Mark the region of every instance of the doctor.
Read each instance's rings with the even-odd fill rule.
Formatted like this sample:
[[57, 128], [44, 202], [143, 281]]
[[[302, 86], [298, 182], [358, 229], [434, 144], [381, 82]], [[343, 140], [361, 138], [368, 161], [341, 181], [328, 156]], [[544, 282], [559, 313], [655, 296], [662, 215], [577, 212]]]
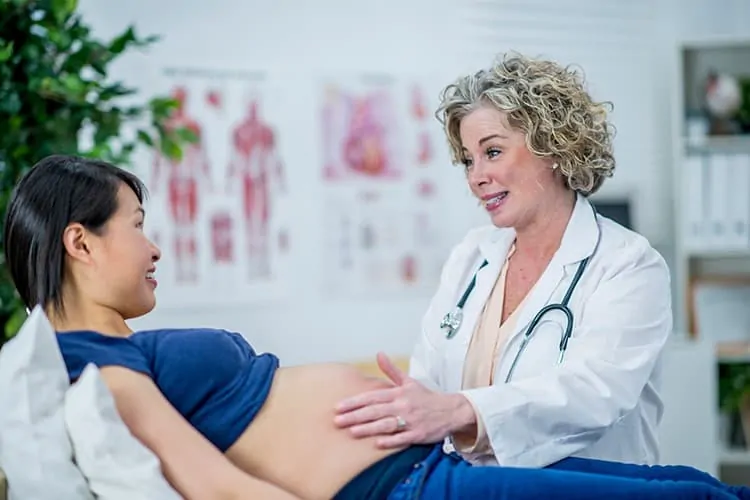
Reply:
[[[396, 447], [413, 443], [444, 442], [473, 462], [540, 468], [571, 456], [650, 464], [658, 461], [657, 429], [662, 413], [658, 367], [672, 324], [669, 270], [662, 258], [643, 237], [596, 213], [586, 197], [597, 191], [615, 167], [612, 146], [613, 129], [608, 122], [606, 105], [592, 100], [577, 73], [549, 61], [534, 60], [516, 54], [503, 57], [493, 68], [459, 79], [444, 90], [438, 116], [443, 124], [455, 163], [463, 165], [470, 190], [486, 212], [492, 224], [469, 231], [447, 258], [438, 288], [423, 319], [421, 332], [406, 375], [381, 354], [377, 360], [394, 387], [355, 396], [338, 405], [334, 423], [360, 437], [377, 436], [380, 447]], [[556, 305], [535, 320], [548, 304]]]

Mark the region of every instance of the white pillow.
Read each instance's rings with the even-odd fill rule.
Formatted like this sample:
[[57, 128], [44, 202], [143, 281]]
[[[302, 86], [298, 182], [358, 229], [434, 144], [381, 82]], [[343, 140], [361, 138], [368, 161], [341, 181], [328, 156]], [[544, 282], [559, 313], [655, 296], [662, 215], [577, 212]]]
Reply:
[[70, 387], [68, 375], [56, 338], [54, 330], [40, 307], [35, 307], [16, 336], [4, 345], [0, 353], [0, 463], [7, 477], [10, 500], [50, 499], [61, 500], [94, 500], [85, 479], [74, 463], [72, 447], [66, 430], [63, 411], [65, 392]]
[[88, 364], [77, 381], [68, 391], [65, 398], [65, 417], [78, 466], [88, 480], [90, 488], [99, 500], [176, 500], [181, 498], [163, 476], [158, 458], [136, 438], [131, 433], [120, 417], [113, 397], [95, 364]]

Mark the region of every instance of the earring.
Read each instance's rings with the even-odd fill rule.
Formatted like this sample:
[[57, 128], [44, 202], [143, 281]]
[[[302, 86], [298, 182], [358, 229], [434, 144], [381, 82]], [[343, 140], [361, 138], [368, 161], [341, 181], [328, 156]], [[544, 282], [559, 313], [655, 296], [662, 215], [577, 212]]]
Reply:
[[554, 164], [553, 162], [552, 169], [555, 170], [559, 167], [559, 165], [556, 161]]

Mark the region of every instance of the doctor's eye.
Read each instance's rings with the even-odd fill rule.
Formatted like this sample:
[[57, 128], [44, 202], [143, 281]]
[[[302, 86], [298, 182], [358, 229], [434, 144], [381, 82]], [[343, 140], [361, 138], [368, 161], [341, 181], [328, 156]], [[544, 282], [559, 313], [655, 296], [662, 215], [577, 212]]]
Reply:
[[502, 151], [498, 148], [495, 147], [491, 147], [487, 149], [486, 153], [488, 158], [492, 159], [499, 155]]

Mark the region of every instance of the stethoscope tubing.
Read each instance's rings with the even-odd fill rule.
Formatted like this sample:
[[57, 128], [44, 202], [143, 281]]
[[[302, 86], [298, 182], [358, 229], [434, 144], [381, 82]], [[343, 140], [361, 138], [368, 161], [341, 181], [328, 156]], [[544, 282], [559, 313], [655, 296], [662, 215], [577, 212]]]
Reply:
[[[559, 346], [558, 365], [562, 364], [574, 326], [574, 316], [568, 304], [593, 254], [583, 259], [579, 264], [575, 274], [561, 302], [548, 304], [538, 311], [525, 330], [521, 343], [512, 362], [505, 380], [506, 383], [510, 382], [514, 371], [521, 356], [533, 336], [535, 329], [541, 322], [545, 314], [556, 310], [564, 313], [566, 325]], [[489, 262], [485, 259], [477, 269], [456, 305], [453, 311], [445, 315], [440, 328], [448, 327], [447, 339], [451, 339], [455, 335], [463, 316], [463, 308], [475, 286], [478, 274]], [[457, 317], [458, 325], [454, 324]], [[594, 216], [596, 219], [596, 213], [594, 209]], [[452, 315], [454, 321], [450, 320]]]

